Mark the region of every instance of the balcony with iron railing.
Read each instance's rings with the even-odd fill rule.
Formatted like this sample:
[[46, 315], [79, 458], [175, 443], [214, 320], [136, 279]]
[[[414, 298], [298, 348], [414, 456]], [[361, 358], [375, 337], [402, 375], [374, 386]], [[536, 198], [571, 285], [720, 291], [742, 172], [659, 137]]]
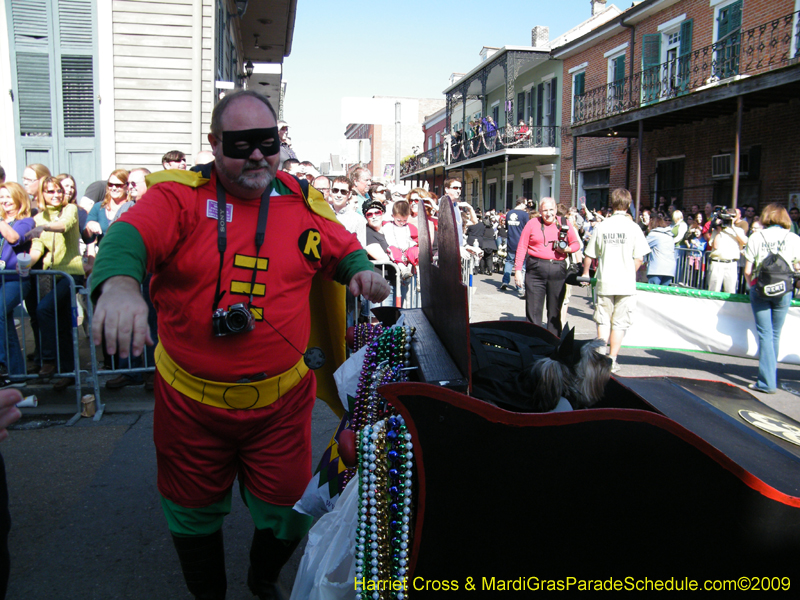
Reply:
[[627, 77], [589, 90], [573, 99], [572, 125], [577, 126], [642, 108], [663, 101], [712, 88], [720, 82], [733, 81], [736, 76], [754, 76], [798, 63], [800, 52], [800, 21], [796, 12], [744, 31], [738, 31], [715, 43], [687, 53], [659, 65], [645, 69]]
[[443, 164], [445, 160], [445, 144], [441, 144], [433, 148], [409, 158], [401, 163], [401, 176], [406, 176], [419, 171], [423, 171], [439, 165]]
[[405, 176], [428, 169], [439, 164], [450, 165], [507, 149], [526, 150], [542, 150], [560, 148], [560, 126], [508, 126], [498, 128], [491, 132], [485, 131], [473, 132], [472, 137], [467, 139], [462, 138], [451, 142], [450, 147], [446, 144], [442, 144], [432, 149], [414, 156], [401, 164], [401, 176]]

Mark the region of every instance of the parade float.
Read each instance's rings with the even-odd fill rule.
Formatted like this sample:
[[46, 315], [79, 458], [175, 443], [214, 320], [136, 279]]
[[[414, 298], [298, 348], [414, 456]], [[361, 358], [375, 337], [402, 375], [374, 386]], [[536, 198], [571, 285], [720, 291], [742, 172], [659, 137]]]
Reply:
[[[332, 512], [321, 519], [324, 535], [312, 533], [293, 597], [396, 598], [458, 590], [471, 592], [536, 591], [609, 585], [613, 589], [692, 589], [705, 581], [730, 580], [741, 589], [789, 589], [800, 552], [800, 423], [763, 404], [745, 390], [723, 382], [670, 377], [604, 378], [600, 395], [565, 412], [534, 412], [525, 398], [499, 404], [479, 381], [475, 346], [514, 353], [520, 335], [531, 343], [523, 349], [565, 364], [565, 374], [575, 374], [577, 343], [567, 334], [560, 340], [541, 327], [517, 321], [469, 324], [451, 205], [446, 197], [440, 211], [437, 260], [433, 259], [425, 225], [420, 227], [420, 270], [422, 309], [380, 312], [383, 325], [361, 330], [363, 347], [352, 414], [345, 418], [328, 451], [327, 472], [320, 478], [335, 497], [335, 480], [351, 480]], [[396, 317], [402, 325], [387, 336]], [[485, 332], [500, 332], [494, 342]]]

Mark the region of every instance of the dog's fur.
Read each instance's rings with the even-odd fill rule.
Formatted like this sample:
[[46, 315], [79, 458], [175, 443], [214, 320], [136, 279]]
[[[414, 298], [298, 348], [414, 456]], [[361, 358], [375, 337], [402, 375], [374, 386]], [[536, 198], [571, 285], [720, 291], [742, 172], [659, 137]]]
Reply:
[[587, 408], [593, 405], [603, 397], [604, 389], [611, 375], [612, 360], [596, 351], [606, 345], [600, 338], [584, 344], [580, 349], [580, 359], [573, 368], [564, 362], [551, 358], [543, 358], [536, 361], [530, 369], [529, 377], [531, 391], [530, 408], [536, 412], [548, 412], [554, 409], [562, 396], [568, 400], [574, 409]]

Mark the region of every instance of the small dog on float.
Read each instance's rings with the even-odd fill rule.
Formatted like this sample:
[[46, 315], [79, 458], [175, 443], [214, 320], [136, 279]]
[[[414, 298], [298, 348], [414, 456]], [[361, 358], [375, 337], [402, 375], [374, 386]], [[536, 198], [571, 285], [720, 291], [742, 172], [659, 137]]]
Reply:
[[613, 361], [609, 357], [599, 353], [605, 346], [605, 342], [599, 339], [575, 341], [574, 328], [565, 327], [557, 344], [532, 336], [489, 328], [472, 327], [470, 341], [472, 348], [472, 393], [474, 397], [493, 403], [502, 408], [514, 412], [560, 412], [591, 407], [603, 397], [605, 387], [610, 378]]
[[589, 408], [602, 399], [605, 387], [610, 378], [613, 361], [608, 357], [597, 352], [605, 347], [606, 342], [599, 338], [593, 340], [573, 341], [574, 329], [569, 331], [569, 344], [565, 344], [564, 338], [552, 357], [545, 357], [536, 361], [527, 374], [523, 374], [523, 380], [530, 391], [528, 398], [531, 412], [557, 412], [574, 409]]

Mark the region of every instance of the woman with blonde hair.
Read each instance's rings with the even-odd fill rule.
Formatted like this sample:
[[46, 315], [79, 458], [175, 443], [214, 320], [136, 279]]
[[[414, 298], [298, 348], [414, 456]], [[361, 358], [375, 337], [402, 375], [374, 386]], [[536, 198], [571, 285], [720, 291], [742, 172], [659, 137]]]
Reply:
[[759, 359], [758, 380], [748, 386], [751, 390], [772, 394], [777, 391], [777, 360], [779, 353], [780, 334], [792, 299], [793, 279], [783, 282], [783, 286], [778, 285], [762, 290], [758, 283], [759, 276], [766, 279], [766, 274], [761, 271], [767, 258], [776, 255], [784, 260], [793, 271], [797, 271], [800, 266], [800, 237], [791, 232], [791, 220], [785, 208], [778, 204], [770, 204], [763, 209], [760, 220], [764, 229], [751, 235], [744, 251], [746, 263], [744, 273], [750, 288], [750, 300], [758, 335]]
[[[35, 238], [31, 246], [31, 257], [34, 264], [41, 259], [43, 269], [63, 272], [71, 276], [77, 286], [84, 285], [84, 269], [79, 247], [80, 236], [77, 205], [67, 203], [61, 183], [54, 177], [45, 177], [41, 186], [44, 203], [34, 220], [37, 226], [32, 232]], [[55, 375], [60, 365], [61, 371], [72, 371], [74, 357], [71, 330], [71, 289], [68, 278], [56, 275], [52, 281], [52, 289], [45, 293], [40, 282], [41, 297], [36, 308], [36, 317], [41, 337], [40, 345], [41, 361], [40, 377], [47, 378]], [[69, 379], [62, 379], [54, 385], [55, 389], [65, 389], [69, 384]], [[58, 355], [61, 365], [55, 364]]]
[[0, 378], [0, 387], [20, 387], [25, 384], [12, 383], [8, 376], [24, 374], [24, 362], [13, 318], [13, 312], [30, 290], [30, 278], [21, 276], [15, 272], [17, 264], [17, 254], [29, 251], [31, 243], [25, 238], [35, 225], [30, 213], [30, 204], [27, 192], [21, 185], [13, 182], [0, 184], [0, 270], [6, 271], [0, 280], [0, 298], [2, 302], [0, 309], [0, 331], [4, 332], [0, 345], [0, 363], [7, 371]]
[[427, 191], [422, 188], [413, 188], [405, 197], [405, 199], [408, 203], [410, 211], [408, 219], [408, 224], [418, 228], [419, 224], [419, 211], [424, 200], [429, 199], [429, 195]]

